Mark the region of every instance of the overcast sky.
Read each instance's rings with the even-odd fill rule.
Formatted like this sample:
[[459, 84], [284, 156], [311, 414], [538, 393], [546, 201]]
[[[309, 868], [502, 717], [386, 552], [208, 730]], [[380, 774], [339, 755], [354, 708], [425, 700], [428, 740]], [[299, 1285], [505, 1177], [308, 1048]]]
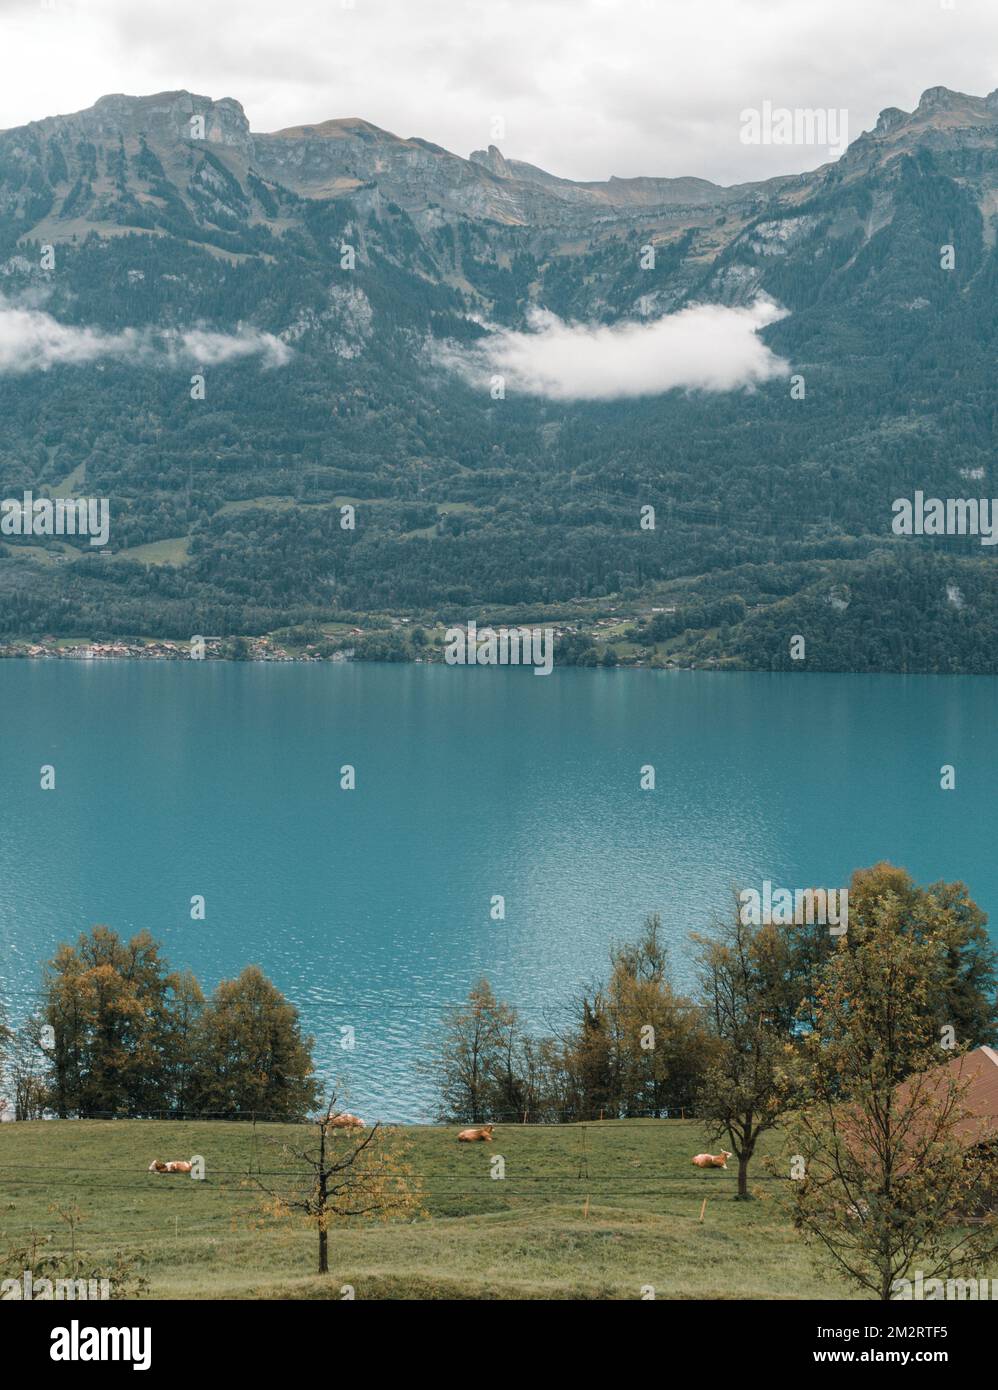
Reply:
[[871, 126], [885, 105], [912, 109], [925, 87], [941, 85], [982, 95], [998, 85], [998, 2], [992, 0], [572, 0], [32, 0], [0, 0], [0, 129], [83, 108], [107, 92], [147, 93], [180, 88], [241, 100], [254, 130], [264, 131], [341, 116], [361, 116], [402, 136], [418, 135], [462, 154], [494, 142], [507, 154], [571, 178], [692, 174], [727, 183], [816, 167], [829, 156], [823, 148], [741, 143], [740, 112], [768, 100], [777, 107], [847, 110], [849, 139]]

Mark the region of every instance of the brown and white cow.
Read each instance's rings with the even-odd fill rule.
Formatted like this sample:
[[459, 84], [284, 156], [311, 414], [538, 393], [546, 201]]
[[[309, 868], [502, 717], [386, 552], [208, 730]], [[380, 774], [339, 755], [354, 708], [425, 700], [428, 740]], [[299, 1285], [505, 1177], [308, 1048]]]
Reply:
[[155, 1158], [146, 1171], [161, 1173], [176, 1173], [187, 1174], [192, 1171], [192, 1163], [184, 1160], [162, 1162]]
[[458, 1134], [457, 1138], [459, 1142], [472, 1142], [481, 1141], [492, 1142], [493, 1138], [493, 1125], [489, 1124], [483, 1126], [475, 1127], [463, 1130]]
[[722, 1150], [717, 1156], [704, 1152], [692, 1158], [692, 1164], [702, 1169], [713, 1168], [727, 1169], [727, 1159], [732, 1156], [731, 1152]]
[[364, 1121], [360, 1118], [348, 1112], [341, 1112], [330, 1117], [330, 1125], [335, 1128], [354, 1129], [352, 1128], [363, 1129], [366, 1127]]

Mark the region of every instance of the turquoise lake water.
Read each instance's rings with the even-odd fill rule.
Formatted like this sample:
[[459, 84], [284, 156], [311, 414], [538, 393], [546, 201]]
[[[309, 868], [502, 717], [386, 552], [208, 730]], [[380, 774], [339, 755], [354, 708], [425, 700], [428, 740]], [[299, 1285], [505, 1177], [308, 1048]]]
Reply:
[[[998, 913], [998, 881], [993, 810], [998, 782], [997, 679], [984, 677], [825, 676], [557, 669], [549, 678], [518, 670], [386, 665], [296, 665], [8, 660], [0, 663], [0, 988], [15, 1017], [30, 1008], [41, 968], [57, 944], [102, 921], [126, 937], [145, 926], [160, 940], [173, 967], [192, 967], [206, 991], [250, 962], [258, 963], [300, 1009], [323, 1075], [346, 1082], [351, 1107], [366, 1118], [415, 1121], [434, 1115], [433, 1089], [419, 1068], [441, 1016], [482, 975], [537, 1028], [561, 1026], [569, 998], [604, 970], [610, 941], [634, 935], [649, 911], [662, 915], [678, 984], [690, 983], [688, 935], [727, 907], [731, 885], [843, 886], [854, 868], [884, 858], [903, 864], [920, 880], [963, 878], [985, 912]], [[356, 766], [357, 790], [340, 790], [340, 766]], [[40, 790], [40, 765], [55, 765], [56, 789]], [[956, 790], [940, 790], [940, 765], [956, 768]], [[656, 790], [640, 790], [640, 768], [656, 767]], [[189, 919], [194, 894], [206, 898], [206, 921]], [[491, 899], [505, 896], [506, 921], [490, 919]], [[353, 1026], [357, 1046], [344, 1052], [340, 1029]]]

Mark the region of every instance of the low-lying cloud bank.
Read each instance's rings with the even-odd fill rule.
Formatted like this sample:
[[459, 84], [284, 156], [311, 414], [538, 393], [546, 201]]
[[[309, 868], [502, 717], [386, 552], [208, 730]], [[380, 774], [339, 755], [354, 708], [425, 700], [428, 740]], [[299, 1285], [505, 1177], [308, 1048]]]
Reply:
[[266, 368], [284, 365], [292, 355], [290, 347], [274, 335], [243, 325], [233, 334], [199, 330], [129, 328], [110, 334], [97, 329], [63, 324], [43, 310], [15, 306], [0, 297], [0, 375], [44, 371], [58, 365], [84, 365], [101, 360], [124, 360], [138, 365], [185, 361], [200, 366], [211, 366], [258, 355]]
[[758, 336], [760, 330], [786, 316], [788, 311], [762, 297], [749, 306], [738, 308], [712, 304], [695, 305], [655, 320], [628, 321], [611, 325], [567, 323], [549, 311], [533, 310], [528, 332], [498, 329], [472, 346], [449, 344], [436, 350], [441, 362], [474, 384], [487, 386], [494, 375], [503, 377], [507, 389], [559, 400], [608, 400], [657, 394], [676, 389], [723, 392], [752, 387], [790, 373], [790, 365], [771, 351]]

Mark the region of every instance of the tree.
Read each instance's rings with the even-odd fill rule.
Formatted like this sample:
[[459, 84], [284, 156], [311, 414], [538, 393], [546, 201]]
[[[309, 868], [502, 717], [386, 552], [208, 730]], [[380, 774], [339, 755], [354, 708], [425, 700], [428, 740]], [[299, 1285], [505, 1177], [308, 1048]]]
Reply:
[[519, 1082], [522, 1111], [534, 1122], [563, 1120], [574, 1113], [572, 1076], [569, 1069], [566, 1045], [562, 1039], [554, 1037], [533, 1037], [524, 1034], [519, 1040]]
[[737, 904], [730, 921], [719, 925], [713, 938], [693, 936], [699, 947], [699, 972], [704, 1012], [711, 1039], [711, 1057], [705, 1071], [698, 1098], [698, 1111], [712, 1128], [712, 1137], [725, 1139], [738, 1162], [737, 1199], [748, 1200], [748, 1168], [762, 1134], [776, 1126], [789, 1104], [787, 1065], [788, 1038], [779, 1021], [792, 960], [786, 931], [770, 923], [752, 925], [745, 923]]
[[[7, 1023], [7, 1017], [2, 997], [0, 999], [0, 1082], [2, 1082], [5, 1072], [5, 1055], [12, 1039], [12, 1033]], [[0, 1118], [7, 1104], [4, 1097], [0, 1094]]]
[[300, 1121], [316, 1103], [318, 1092], [311, 1054], [313, 1038], [302, 1038], [298, 1012], [257, 966], [247, 966], [235, 980], [221, 982], [200, 1015], [193, 1031], [193, 1048], [196, 1059], [189, 1085], [191, 1106], [198, 1111], [231, 1118], [246, 1118], [254, 1114], [287, 1121]]
[[667, 961], [658, 915], [648, 917], [639, 940], [612, 947], [610, 981], [593, 986], [575, 1002], [573, 1019], [563, 1035], [534, 1037], [524, 1033], [515, 1009], [496, 998], [485, 979], [472, 988], [467, 1004], [449, 1011], [430, 1069], [436, 1078], [442, 1099], [441, 1118], [479, 1122], [527, 1115], [537, 1121], [664, 1113], [692, 1103], [708, 1040], [696, 1005], [673, 990], [667, 978]]
[[[972, 1268], [986, 1268], [998, 1250], [995, 1204], [998, 1186], [993, 1153], [980, 1144], [969, 1144], [963, 1131], [973, 1121], [965, 1102], [966, 1085], [956, 1068], [943, 1066], [939, 1036], [925, 1020], [934, 1018], [946, 989], [946, 963], [952, 946], [944, 926], [936, 933], [906, 931], [907, 897], [884, 893], [861, 926], [850, 921], [850, 942], [843, 937], [826, 966], [814, 998], [814, 1030], [803, 1045], [799, 1077], [799, 1109], [790, 1127], [790, 1146], [804, 1173], [791, 1187], [795, 1226], [849, 1279], [881, 1300], [888, 1300], [916, 1265], [929, 1278], [951, 1277]], [[975, 1207], [984, 1213], [973, 1225], [966, 1220]]]
[[182, 971], [174, 979], [171, 1004], [171, 1025], [169, 1052], [170, 1092], [174, 1109], [180, 1118], [191, 1110], [197, 1081], [199, 1028], [205, 1005], [204, 995], [197, 980], [191, 971]]
[[143, 1251], [115, 1249], [109, 1251], [103, 1241], [100, 1256], [90, 1254], [80, 1246], [77, 1234], [88, 1218], [76, 1203], [66, 1207], [53, 1203], [48, 1208], [69, 1230], [70, 1250], [62, 1249], [52, 1232], [42, 1233], [33, 1227], [6, 1246], [0, 1244], [0, 1281], [12, 1280], [16, 1286], [29, 1270], [33, 1287], [26, 1296], [35, 1298], [136, 1300], [148, 1292], [149, 1280], [140, 1270], [146, 1258]]
[[331, 1223], [352, 1218], [378, 1218], [385, 1220], [417, 1211], [418, 1203], [412, 1171], [405, 1161], [406, 1146], [396, 1134], [376, 1124], [359, 1138], [349, 1129], [340, 1129], [335, 1122], [340, 1114], [334, 1095], [315, 1123], [315, 1141], [310, 1148], [300, 1148], [285, 1142], [272, 1141], [286, 1158], [301, 1164], [301, 1175], [279, 1188], [267, 1186], [259, 1176], [252, 1180], [267, 1195], [263, 1210], [271, 1219], [287, 1219], [299, 1213], [318, 1234], [318, 1273], [328, 1273], [328, 1233]]
[[614, 945], [610, 954], [610, 980], [589, 992], [578, 1002], [578, 1026], [567, 1048], [567, 1064], [577, 1079], [580, 1115], [585, 1116], [607, 1113], [613, 1116], [658, 1115], [693, 1103], [707, 1043], [699, 1011], [692, 1001], [676, 993], [669, 982], [667, 952], [661, 940], [661, 921], [657, 913], [647, 917], [638, 941]]
[[487, 980], [482, 979], [471, 990], [466, 1004], [452, 1008], [445, 1014], [442, 1034], [429, 1065], [436, 1078], [441, 1098], [440, 1118], [446, 1120], [466, 1120], [476, 1123], [501, 1116], [497, 1111], [518, 1108], [511, 1101], [513, 1058], [517, 1028], [516, 1013], [509, 1006], [497, 1000]]
[[169, 1101], [166, 1058], [170, 1027], [169, 994], [173, 980], [153, 938], [144, 930], [125, 944], [108, 926], [95, 926], [89, 935], [80, 935], [77, 947], [60, 945], [43, 978], [43, 1017], [55, 1034], [50, 1056], [49, 1080], [53, 1104], [60, 1115], [143, 1114], [167, 1108]]
[[[844, 940], [860, 942], [865, 928], [875, 923], [884, 903], [897, 906], [891, 917], [898, 932], [917, 940], [938, 939], [942, 947], [937, 960], [938, 984], [926, 997], [926, 1029], [932, 1031], [951, 1024], [960, 1043], [972, 1048], [998, 1039], [998, 992], [996, 988], [998, 954], [987, 933], [987, 918], [961, 882], [937, 882], [922, 888], [905, 869], [881, 861], [869, 868], [854, 871], [849, 887], [849, 930]], [[805, 980], [805, 996], [812, 998], [824, 967], [833, 952], [835, 941], [824, 928], [817, 925], [794, 932], [795, 974]]]
[[13, 1091], [15, 1121], [41, 1119], [49, 1101], [46, 1074], [48, 1056], [42, 1041], [42, 1024], [37, 1016], [30, 1016], [12, 1035], [5, 1069]]

